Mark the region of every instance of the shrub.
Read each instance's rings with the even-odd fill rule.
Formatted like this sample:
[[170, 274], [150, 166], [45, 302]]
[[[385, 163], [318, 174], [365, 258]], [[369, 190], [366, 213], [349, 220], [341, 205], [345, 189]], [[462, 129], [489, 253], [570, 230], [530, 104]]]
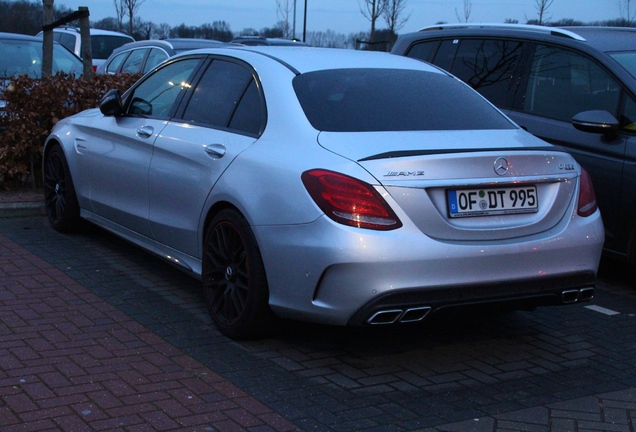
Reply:
[[63, 73], [52, 76], [36, 79], [23, 75], [11, 79], [1, 97], [7, 101], [6, 114], [1, 123], [7, 129], [0, 133], [0, 184], [11, 185], [19, 185], [24, 183], [30, 178], [37, 186], [40, 182], [39, 175], [43, 145], [52, 128], [59, 120], [89, 108], [96, 108], [105, 92], [116, 87], [123, 91], [131, 86], [141, 75], [137, 74], [105, 75], [97, 75], [90, 81]]

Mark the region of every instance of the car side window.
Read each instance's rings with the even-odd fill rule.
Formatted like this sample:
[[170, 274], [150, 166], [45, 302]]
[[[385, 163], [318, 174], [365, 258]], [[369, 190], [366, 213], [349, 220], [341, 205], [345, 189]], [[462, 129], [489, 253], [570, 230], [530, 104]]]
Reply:
[[409, 51], [407, 55], [408, 57], [422, 60], [427, 62], [431, 62], [440, 41], [434, 40], [432, 41], [426, 41], [418, 43], [412, 46]]
[[536, 46], [528, 77], [523, 108], [524, 112], [553, 119], [570, 122], [573, 116], [581, 112], [591, 110], [605, 110], [616, 116], [618, 110], [618, 105], [620, 97], [619, 85], [606, 71], [590, 59], [578, 53], [560, 48], [548, 46]]
[[455, 60], [455, 54], [459, 45], [459, 39], [450, 39], [448, 40], [444, 40], [440, 43], [439, 48], [433, 59], [433, 64], [440, 67], [446, 71], [450, 71], [453, 64], [453, 60]]
[[165, 52], [161, 50], [156, 48], [152, 48], [146, 60], [143, 71], [145, 73], [149, 71], [156, 66], [168, 58], [168, 56]]
[[120, 67], [121, 65], [131, 52], [124, 52], [113, 57], [106, 67], [106, 72], [109, 73], [114, 73], [112, 74], [119, 72]]
[[123, 73], [137, 73], [141, 72], [143, 59], [148, 51], [148, 48], [140, 49], [133, 50], [122, 66], [121, 71]]
[[193, 73], [202, 59], [196, 58], [190, 58], [171, 63], [151, 74], [137, 86], [129, 97], [130, 102], [127, 111], [128, 115], [139, 116], [148, 116], [160, 119], [168, 119], [173, 105], [181, 93], [188, 91], [191, 87], [191, 81]]
[[214, 60], [203, 76], [195, 89], [184, 113], [183, 120], [198, 125], [233, 129], [250, 134], [257, 134], [261, 128], [261, 120], [263, 111], [261, 98], [251, 70], [239, 64], [221, 60]]
[[59, 43], [66, 47], [66, 48], [72, 52], [75, 52], [76, 37], [72, 34], [60, 33], [59, 39]]
[[620, 122], [622, 129], [628, 132], [632, 133], [636, 133], [636, 102], [633, 98], [629, 97], [626, 100], [621, 117]]
[[459, 45], [450, 72], [468, 84], [495, 105], [499, 107], [508, 107], [506, 101], [509, 88], [514, 76], [521, 53], [522, 43], [517, 41], [488, 39], [484, 40], [474, 39], [463, 39]]

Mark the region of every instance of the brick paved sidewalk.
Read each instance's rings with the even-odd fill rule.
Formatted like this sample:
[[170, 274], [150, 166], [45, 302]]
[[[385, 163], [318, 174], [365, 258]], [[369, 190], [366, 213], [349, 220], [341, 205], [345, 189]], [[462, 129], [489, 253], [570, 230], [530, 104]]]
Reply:
[[296, 429], [292, 424], [212, 371], [166, 342], [122, 312], [114, 308], [55, 268], [0, 234], [0, 430], [4, 432], [19, 431], [151, 430], [290, 431]]

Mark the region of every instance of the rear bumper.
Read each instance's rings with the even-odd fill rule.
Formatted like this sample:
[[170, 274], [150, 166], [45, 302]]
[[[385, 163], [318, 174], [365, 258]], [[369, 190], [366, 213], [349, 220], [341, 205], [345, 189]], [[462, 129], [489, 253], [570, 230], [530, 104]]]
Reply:
[[451, 309], [472, 307], [479, 308], [493, 308], [505, 310], [530, 309], [541, 306], [569, 304], [591, 300], [594, 295], [596, 275], [590, 271], [577, 274], [490, 283], [422, 288], [387, 293], [372, 300], [357, 311], [348, 322], [350, 326], [391, 324], [417, 322], [436, 313]]
[[[308, 225], [254, 227], [267, 272], [270, 305], [274, 313], [282, 317], [335, 325], [358, 325], [367, 323], [379, 311], [396, 309], [397, 321], [417, 320], [428, 311], [434, 313], [451, 307], [483, 304], [504, 305], [518, 309], [529, 309], [537, 306], [566, 303], [592, 297], [604, 236], [602, 222], [598, 213], [587, 218], [573, 217], [565, 229], [555, 229], [527, 237], [489, 242], [441, 242], [426, 236], [408, 223], [401, 229], [389, 232], [378, 232], [341, 226], [323, 217]], [[408, 311], [407, 318], [399, 317]]]

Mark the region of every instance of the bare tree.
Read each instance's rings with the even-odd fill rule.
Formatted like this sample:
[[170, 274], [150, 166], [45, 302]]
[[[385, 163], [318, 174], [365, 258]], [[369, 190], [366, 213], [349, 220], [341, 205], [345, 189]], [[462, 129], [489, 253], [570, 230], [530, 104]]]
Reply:
[[457, 10], [457, 8], [455, 8], [455, 13], [457, 18], [459, 22], [464, 22], [468, 23], [472, 10], [472, 4], [471, 0], [463, 0], [463, 20], [460, 16]]
[[535, 5], [537, 10], [538, 16], [538, 25], [542, 25], [546, 22], [551, 18], [547, 15], [547, 11], [552, 4], [553, 4], [554, 0], [535, 0]]
[[618, 0], [618, 5], [620, 13], [621, 18], [625, 21], [626, 26], [632, 26], [634, 22], [634, 19], [636, 15], [636, 11], [632, 11], [632, 7], [633, 3], [629, 0]]
[[134, 31], [134, 18], [139, 8], [146, 0], [123, 0], [126, 12], [129, 18], [129, 34], [132, 35]]
[[126, 14], [126, 9], [125, 0], [113, 0], [116, 12], [116, 18], [118, 25], [120, 33], [123, 29], [123, 19]]
[[277, 17], [279, 21], [278, 26], [282, 29], [284, 38], [290, 38], [292, 30], [292, 26], [290, 22], [290, 17], [292, 14], [294, 4], [293, 0], [276, 0], [277, 6]]
[[377, 19], [382, 16], [387, 6], [388, 0], [358, 0], [359, 5], [361, 13], [371, 22], [371, 27], [370, 38], [372, 42], [375, 37], [375, 28]]
[[386, 6], [384, 12], [384, 17], [388, 27], [391, 33], [397, 33], [406, 23], [410, 17], [410, 13], [405, 17], [402, 16], [406, 5], [406, 0], [386, 0]]

